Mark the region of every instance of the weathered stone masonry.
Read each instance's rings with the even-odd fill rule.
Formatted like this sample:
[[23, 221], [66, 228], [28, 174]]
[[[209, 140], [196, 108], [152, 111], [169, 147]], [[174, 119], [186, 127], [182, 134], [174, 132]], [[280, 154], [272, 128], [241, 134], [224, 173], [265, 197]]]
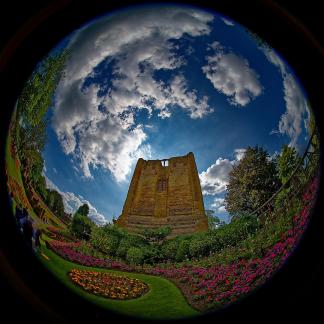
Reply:
[[172, 230], [171, 236], [207, 230], [208, 226], [207, 218], [205, 214], [199, 178], [193, 152], [181, 157], [173, 157], [167, 160], [147, 160], [139, 159], [136, 166], [121, 216], [117, 219], [117, 224], [133, 232], [138, 232], [146, 228], [157, 228], [163, 226], [171, 226]]

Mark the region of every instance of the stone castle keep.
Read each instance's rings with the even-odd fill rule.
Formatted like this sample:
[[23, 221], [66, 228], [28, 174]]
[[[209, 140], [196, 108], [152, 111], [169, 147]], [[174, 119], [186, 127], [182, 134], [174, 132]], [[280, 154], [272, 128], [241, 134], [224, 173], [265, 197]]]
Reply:
[[208, 222], [204, 211], [204, 207], [200, 183], [194, 156], [191, 152], [189, 154], [179, 157], [173, 157], [167, 160], [144, 160], [140, 158], [137, 163], [130, 185], [121, 216], [117, 219], [117, 224], [133, 232], [139, 232], [146, 228], [158, 228], [164, 226], [170, 226], [172, 230], [171, 236], [192, 233], [200, 231], [206, 231], [208, 228]]

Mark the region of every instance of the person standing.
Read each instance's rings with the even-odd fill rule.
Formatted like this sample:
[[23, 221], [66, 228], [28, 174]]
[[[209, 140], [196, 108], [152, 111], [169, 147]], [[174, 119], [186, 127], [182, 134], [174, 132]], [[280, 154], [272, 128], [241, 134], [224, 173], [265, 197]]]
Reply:
[[26, 220], [23, 225], [23, 236], [26, 242], [31, 249], [32, 246], [33, 228], [33, 226], [31, 218], [28, 216], [27, 215]]
[[41, 243], [40, 245], [41, 229], [37, 228], [36, 228], [35, 232], [34, 243], [35, 247], [35, 251], [37, 251], [40, 247]]

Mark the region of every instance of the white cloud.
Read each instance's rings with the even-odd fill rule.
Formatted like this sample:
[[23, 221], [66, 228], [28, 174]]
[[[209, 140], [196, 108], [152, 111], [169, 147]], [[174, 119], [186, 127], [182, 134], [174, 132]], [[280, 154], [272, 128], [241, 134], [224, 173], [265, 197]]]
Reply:
[[89, 207], [89, 218], [99, 225], [103, 225], [103, 224], [107, 223], [105, 216], [98, 212], [96, 208], [87, 200], [81, 196], [80, 195], [78, 196], [71, 192], [63, 192], [44, 174], [46, 182], [47, 188], [56, 190], [60, 193], [63, 199], [64, 207], [65, 211], [72, 214], [77, 211], [77, 210], [82, 204], [86, 203]]
[[284, 97], [286, 104], [286, 112], [281, 116], [278, 127], [280, 133], [287, 134], [290, 138], [289, 146], [296, 146], [298, 138], [302, 131], [303, 119], [307, 119], [308, 114], [307, 111], [307, 102], [303, 94], [294, 77], [289, 73], [284, 79]]
[[[90, 166], [94, 167], [101, 166], [109, 170], [118, 183], [125, 180], [137, 155], [144, 148], [147, 137], [143, 125], [135, 125], [134, 112], [139, 109], [146, 109], [151, 113], [154, 108], [161, 118], [169, 118], [175, 105], [186, 111], [193, 118], [201, 118], [212, 112], [207, 97], [200, 98], [194, 89], [188, 89], [187, 83], [183, 75], [174, 76], [169, 83], [155, 80], [153, 76], [156, 70], [173, 70], [185, 64], [185, 58], [175, 55], [176, 45], [171, 40], [179, 39], [184, 35], [195, 37], [210, 34], [209, 24], [214, 18], [211, 14], [190, 9], [172, 7], [159, 10], [146, 9], [103, 18], [92, 24], [84, 27], [76, 32], [69, 45], [70, 56], [64, 73], [65, 77], [61, 79], [56, 92], [56, 102], [53, 118], [53, 126], [64, 151], [78, 161], [85, 177], [91, 177]], [[94, 74], [94, 68], [104, 60], [108, 60], [114, 69], [110, 80], [112, 84], [104, 96], [98, 96], [100, 85], [84, 86], [84, 79]]]
[[216, 197], [211, 205], [211, 207], [216, 209], [218, 212], [222, 213], [226, 212], [225, 205], [225, 199], [223, 198], [218, 198]]
[[232, 169], [233, 165], [233, 161], [227, 159], [219, 158], [211, 166], [207, 168], [207, 170], [199, 174], [201, 185], [203, 195], [213, 195], [221, 193], [225, 191], [228, 181], [228, 174]]
[[85, 176], [87, 177], [91, 177], [89, 166], [92, 165], [93, 167], [102, 166], [110, 170], [118, 183], [125, 180], [127, 175], [130, 171], [133, 160], [137, 158], [136, 153], [139, 151], [144, 152], [142, 144], [146, 138], [146, 135], [140, 125], [131, 130], [125, 129], [120, 119], [112, 116], [94, 123], [90, 123], [87, 128], [80, 129], [79, 134], [79, 142], [77, 155], [81, 162], [81, 167]]
[[[215, 161], [215, 163], [208, 167], [207, 170], [199, 174], [202, 191], [203, 195], [214, 195], [219, 194], [225, 191], [228, 183], [228, 176], [234, 165], [238, 163], [243, 157], [246, 150], [247, 149], [241, 148], [234, 150], [234, 155], [235, 159], [231, 160], [220, 157]], [[215, 198], [215, 201], [221, 201], [217, 198]]]
[[230, 20], [225, 18], [221, 18], [226, 25], [230, 26], [234, 26], [235, 24]]
[[279, 132], [279, 133], [288, 135], [290, 139], [289, 145], [296, 147], [298, 139], [302, 131], [303, 124], [306, 130], [306, 132], [310, 114], [306, 99], [301, 89], [293, 75], [287, 72], [286, 66], [283, 60], [271, 49], [264, 47], [261, 49], [269, 61], [276, 66], [279, 70], [283, 79], [283, 86], [284, 98], [286, 105], [286, 111], [281, 117], [278, 124], [278, 130], [273, 130], [271, 134]]
[[238, 148], [240, 149], [235, 149], [234, 151], [234, 155], [236, 160], [239, 161], [243, 158], [246, 150], [245, 148]]
[[170, 93], [173, 103], [178, 105], [189, 112], [190, 112], [190, 117], [194, 119], [201, 118], [206, 115], [213, 111], [209, 106], [207, 102], [208, 98], [205, 96], [200, 100], [198, 99], [195, 91], [189, 91], [187, 88], [185, 79], [182, 75], [178, 75], [172, 80], [170, 88]]
[[206, 76], [211, 82], [216, 90], [229, 97], [229, 102], [234, 105], [246, 106], [249, 102], [262, 93], [262, 86], [259, 80], [259, 76], [257, 74], [249, 65], [249, 63], [246, 59], [231, 52], [226, 52], [219, 42], [214, 42], [209, 46], [214, 50], [214, 54], [206, 57], [208, 64], [202, 67], [202, 69]]

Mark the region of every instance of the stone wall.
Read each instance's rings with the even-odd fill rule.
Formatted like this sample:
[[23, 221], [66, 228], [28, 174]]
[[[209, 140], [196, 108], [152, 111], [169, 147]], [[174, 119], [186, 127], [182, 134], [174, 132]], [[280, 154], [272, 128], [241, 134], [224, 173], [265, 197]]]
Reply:
[[208, 226], [207, 218], [204, 212], [204, 206], [198, 174], [193, 153], [190, 153], [185, 156], [177, 157], [173, 157], [167, 160], [147, 160], [139, 159], [137, 163], [127, 196], [121, 216], [117, 219], [117, 224], [134, 232], [139, 232], [146, 228], [157, 228], [163, 226], [171, 226], [172, 230], [171, 236], [191, 233], [207, 230]]

